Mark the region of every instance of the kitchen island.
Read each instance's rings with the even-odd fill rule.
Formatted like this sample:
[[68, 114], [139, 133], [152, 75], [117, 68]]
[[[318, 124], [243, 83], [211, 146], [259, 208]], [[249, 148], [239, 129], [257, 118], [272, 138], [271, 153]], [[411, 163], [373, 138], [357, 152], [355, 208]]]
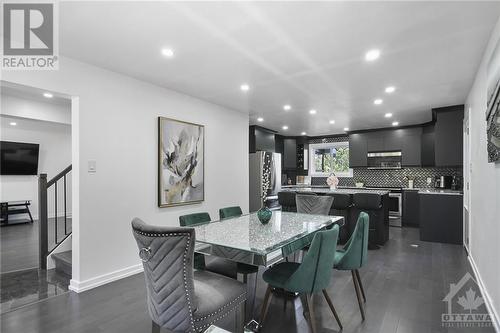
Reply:
[[[292, 211], [296, 211], [295, 195], [300, 194], [330, 195], [334, 197], [334, 203], [330, 211], [330, 215], [337, 215], [344, 216], [345, 220], [345, 225], [341, 231], [340, 238], [340, 242], [345, 242], [353, 232], [360, 212], [365, 210], [370, 216], [370, 241], [372, 249], [375, 245], [384, 245], [389, 238], [389, 191], [381, 189], [351, 188], [343, 188], [331, 189], [327, 186], [284, 185], [278, 195], [279, 202], [283, 210]], [[367, 211], [361, 207], [354, 206], [354, 195], [360, 193], [371, 193], [380, 195], [381, 199], [381, 205], [379, 209]], [[349, 195], [350, 204], [344, 209], [340, 209], [336, 206], [335, 201], [337, 195]], [[295, 194], [291, 196], [291, 192]], [[345, 197], [342, 201], [345, 201]]]

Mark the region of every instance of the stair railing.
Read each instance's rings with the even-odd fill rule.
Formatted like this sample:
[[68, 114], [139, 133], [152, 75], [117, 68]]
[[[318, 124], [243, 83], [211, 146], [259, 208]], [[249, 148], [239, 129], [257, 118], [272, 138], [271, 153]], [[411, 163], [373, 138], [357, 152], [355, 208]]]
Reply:
[[[40, 269], [47, 269], [47, 257], [54, 249], [68, 237], [71, 235], [71, 231], [68, 231], [67, 220], [68, 222], [67, 201], [67, 177], [72, 169], [72, 165], [70, 165], [62, 171], [51, 180], [47, 181], [47, 174], [40, 174], [39, 179], [39, 265]], [[49, 250], [49, 231], [48, 224], [49, 220], [48, 211], [48, 190], [53, 186], [54, 190], [54, 239], [55, 245]], [[58, 224], [59, 220], [58, 211], [58, 192], [57, 183], [62, 180], [63, 184], [63, 198], [64, 214], [63, 218], [64, 224], [64, 235], [59, 238], [58, 231]]]

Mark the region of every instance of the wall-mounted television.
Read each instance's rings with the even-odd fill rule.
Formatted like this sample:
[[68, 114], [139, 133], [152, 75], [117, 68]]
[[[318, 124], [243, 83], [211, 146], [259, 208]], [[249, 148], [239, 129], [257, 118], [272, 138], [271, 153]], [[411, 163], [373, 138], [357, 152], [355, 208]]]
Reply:
[[37, 175], [38, 171], [39, 144], [2, 141], [0, 141], [0, 175]]

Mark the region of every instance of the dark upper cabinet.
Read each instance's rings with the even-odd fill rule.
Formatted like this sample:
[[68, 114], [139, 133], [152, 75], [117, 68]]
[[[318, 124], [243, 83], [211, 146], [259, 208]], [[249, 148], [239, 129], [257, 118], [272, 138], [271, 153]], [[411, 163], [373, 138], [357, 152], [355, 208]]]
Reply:
[[249, 152], [254, 153], [257, 151], [262, 151], [275, 152], [275, 132], [259, 126], [250, 126], [249, 131]]
[[400, 142], [401, 149], [402, 153], [402, 166], [406, 167], [417, 166], [421, 166], [422, 161], [421, 152], [421, 146], [422, 128], [418, 127], [414, 127], [412, 128], [398, 129], [394, 131], [398, 134], [395, 136], [396, 142]]
[[366, 137], [364, 133], [355, 133], [349, 135], [349, 161], [350, 167], [367, 167], [367, 142]]
[[421, 163], [423, 167], [431, 167], [435, 165], [435, 158], [434, 141], [435, 143], [434, 134], [434, 123], [429, 125], [423, 126], [422, 130], [421, 143], [421, 159], [422, 163]]
[[402, 129], [394, 129], [396, 130], [391, 130], [383, 131], [384, 137], [384, 146], [383, 150], [386, 151], [402, 151], [403, 141], [405, 137], [406, 130]]
[[385, 131], [379, 131], [377, 132], [371, 132], [358, 134], [362, 136], [363, 136], [365, 141], [366, 141], [367, 152], [376, 152], [383, 151], [385, 150], [384, 145], [384, 137]]
[[283, 163], [284, 169], [296, 169], [297, 167], [297, 146], [296, 139], [294, 138], [284, 138], [283, 142], [284, 144]]
[[435, 144], [435, 165], [443, 167], [446, 166], [459, 166], [463, 165], [463, 121], [464, 109], [463, 104], [459, 106], [456, 106], [434, 109], [436, 116], [436, 121], [434, 130]]
[[422, 129], [419, 127], [413, 127], [411, 128], [389, 130], [383, 130], [361, 133], [354, 133], [349, 136], [350, 148], [350, 167], [367, 167], [367, 152], [395, 151], [402, 151], [402, 166], [420, 166], [421, 162], [421, 141]]

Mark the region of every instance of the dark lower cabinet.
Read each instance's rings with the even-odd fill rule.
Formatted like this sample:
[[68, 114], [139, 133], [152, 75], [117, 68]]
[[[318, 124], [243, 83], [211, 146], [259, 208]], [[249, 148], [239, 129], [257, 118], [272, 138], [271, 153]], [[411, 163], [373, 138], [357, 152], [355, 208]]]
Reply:
[[463, 195], [453, 194], [443, 194], [419, 193], [419, 200], [420, 240], [425, 241], [456, 244], [463, 244]]
[[419, 197], [418, 190], [403, 190], [403, 207], [402, 224], [403, 226], [418, 227], [419, 225]]

